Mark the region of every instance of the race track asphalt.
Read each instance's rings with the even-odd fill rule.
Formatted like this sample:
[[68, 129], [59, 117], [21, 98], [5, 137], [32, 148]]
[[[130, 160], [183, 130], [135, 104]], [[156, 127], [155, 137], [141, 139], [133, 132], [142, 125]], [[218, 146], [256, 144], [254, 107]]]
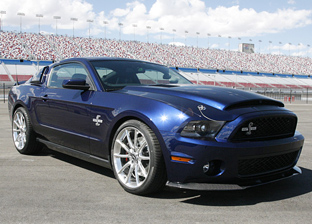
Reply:
[[15, 150], [11, 136], [11, 127], [6, 103], [0, 103], [0, 223], [130, 223], [237, 223], [311, 223], [312, 217], [312, 104], [298, 104], [286, 105], [286, 107], [295, 112], [299, 118], [298, 129], [305, 137], [305, 144], [298, 165], [302, 168], [303, 174], [286, 180], [258, 187], [240, 191], [214, 191], [204, 192], [188, 191], [166, 188], [163, 192], [148, 197], [136, 196], [125, 192], [116, 181], [111, 170], [104, 168], [45, 149], [40, 155], [32, 156], [21, 155]]

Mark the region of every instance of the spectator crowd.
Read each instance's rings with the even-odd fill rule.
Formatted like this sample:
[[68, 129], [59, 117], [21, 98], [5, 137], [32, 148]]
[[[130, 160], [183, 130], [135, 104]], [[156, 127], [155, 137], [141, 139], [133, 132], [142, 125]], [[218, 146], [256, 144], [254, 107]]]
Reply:
[[95, 57], [99, 56], [131, 58], [154, 62], [174, 67], [197, 68], [228, 70], [250, 72], [260, 72], [280, 74], [309, 75], [312, 73], [312, 59], [308, 57], [277, 55], [252, 53], [252, 54], [235, 51], [220, 50], [185, 46], [180, 46], [133, 41], [129, 41], [76, 37], [62, 36], [50, 34], [17, 33], [11, 32], [0, 32], [0, 58], [12, 59], [49, 60], [56, 61], [72, 57]]

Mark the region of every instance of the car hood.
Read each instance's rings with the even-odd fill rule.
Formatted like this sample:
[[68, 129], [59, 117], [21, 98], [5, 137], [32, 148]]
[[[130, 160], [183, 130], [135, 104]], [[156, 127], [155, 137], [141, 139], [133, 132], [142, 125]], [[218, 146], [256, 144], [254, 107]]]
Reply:
[[194, 113], [212, 120], [232, 120], [242, 114], [258, 111], [277, 110], [284, 110], [284, 104], [279, 101], [274, 100], [261, 95], [245, 91], [235, 89], [211, 86], [187, 85], [158, 85], [156, 86], [128, 86], [120, 90], [124, 93], [157, 100], [173, 106], [183, 111], [191, 111]]

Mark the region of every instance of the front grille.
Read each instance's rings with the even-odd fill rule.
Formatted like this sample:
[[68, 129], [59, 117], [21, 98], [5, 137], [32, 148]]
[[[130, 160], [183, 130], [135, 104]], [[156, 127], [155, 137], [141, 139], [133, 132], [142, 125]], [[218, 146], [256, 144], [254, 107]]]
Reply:
[[231, 141], [247, 141], [264, 140], [282, 138], [290, 137], [294, 135], [296, 127], [297, 121], [297, 116], [282, 115], [284, 116], [268, 116], [256, 118], [245, 121], [241, 124], [236, 129], [233, 133], [232, 137], [230, 137]]
[[294, 166], [297, 160], [299, 151], [300, 150], [292, 152], [286, 154], [271, 156], [258, 158], [244, 159], [239, 159], [238, 164], [238, 172], [239, 176], [244, 177], [259, 175], [270, 173], [276, 171], [281, 170], [292, 167]]

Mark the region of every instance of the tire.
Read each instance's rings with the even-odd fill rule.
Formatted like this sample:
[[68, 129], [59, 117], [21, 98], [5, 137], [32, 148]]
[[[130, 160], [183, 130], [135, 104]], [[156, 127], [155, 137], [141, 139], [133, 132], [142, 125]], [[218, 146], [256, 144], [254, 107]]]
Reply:
[[113, 170], [116, 178], [120, 184], [127, 192], [139, 195], [144, 195], [157, 192], [163, 189], [167, 180], [165, 165], [158, 139], [152, 130], [145, 124], [136, 120], [129, 120], [120, 126], [115, 134], [111, 151], [111, 158]]
[[18, 107], [14, 113], [12, 121], [12, 132], [13, 140], [15, 147], [19, 153], [24, 154], [30, 155], [32, 154], [36, 154], [40, 151], [42, 147], [40, 143], [36, 141], [36, 133], [34, 132], [27, 111], [22, 107]]

